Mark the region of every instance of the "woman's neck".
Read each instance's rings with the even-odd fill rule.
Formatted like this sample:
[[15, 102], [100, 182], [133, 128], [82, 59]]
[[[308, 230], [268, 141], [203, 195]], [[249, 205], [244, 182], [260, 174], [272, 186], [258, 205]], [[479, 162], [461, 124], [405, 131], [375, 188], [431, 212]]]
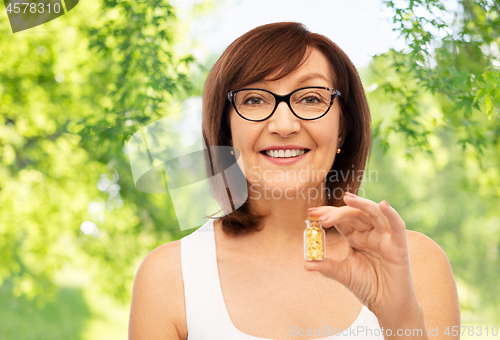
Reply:
[[[303, 199], [290, 200], [285, 198], [278, 200], [261, 198], [259, 200], [249, 197], [249, 201], [251, 206], [251, 210], [258, 214], [267, 213], [268, 215], [263, 222], [262, 230], [252, 232], [246, 235], [234, 236], [227, 235], [228, 239], [237, 240], [239, 245], [245, 245], [247, 249], [253, 252], [257, 252], [266, 257], [275, 259], [292, 256], [295, 257], [298, 253], [301, 261], [303, 258], [302, 252], [303, 246], [303, 237], [306, 226], [305, 220], [308, 216], [307, 208], [325, 205], [324, 197], [313, 200]], [[337, 234], [327, 233], [327, 243], [337, 243], [343, 236]]]

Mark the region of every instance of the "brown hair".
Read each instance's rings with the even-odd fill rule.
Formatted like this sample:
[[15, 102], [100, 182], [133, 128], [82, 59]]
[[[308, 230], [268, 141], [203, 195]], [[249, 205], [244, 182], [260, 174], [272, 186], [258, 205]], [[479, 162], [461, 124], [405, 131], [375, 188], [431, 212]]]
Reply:
[[[259, 26], [236, 39], [224, 52], [214, 65], [206, 81], [203, 94], [202, 134], [209, 154], [205, 153], [205, 161], [208, 177], [224, 172], [230, 165], [224, 156], [211, 146], [232, 146], [232, 139], [229, 121], [230, 103], [227, 97], [228, 91], [238, 89], [263, 79], [276, 72], [276, 76], [268, 80], [278, 80], [289, 74], [300, 66], [310, 48], [316, 48], [323, 53], [330, 63], [334, 72], [334, 87], [342, 93], [339, 103], [341, 109], [340, 120], [340, 131], [344, 137], [342, 142], [341, 153], [337, 154], [330, 171], [342, 174], [353, 172], [354, 176], [338, 176], [339, 180], [331, 182], [327, 173], [326, 189], [331, 193], [331, 198], [327, 200], [326, 205], [337, 206], [344, 206], [343, 195], [339, 198], [335, 197], [338, 190], [343, 194], [347, 188], [356, 193], [362, 181], [362, 175], [357, 176], [359, 171], [364, 171], [371, 147], [371, 122], [369, 110], [362, 84], [356, 69], [345, 53], [333, 42], [325, 36], [309, 32], [303, 24], [292, 22], [281, 22]], [[266, 215], [255, 215], [246, 199], [247, 188], [243, 187], [238, 190], [228, 190], [228, 183], [236, 181], [236, 174], [226, 173], [226, 184], [213, 177], [209, 183], [214, 197], [227, 215], [221, 217], [223, 230], [228, 233], [235, 235], [259, 230]], [[335, 228], [329, 228], [327, 232], [337, 232]]]

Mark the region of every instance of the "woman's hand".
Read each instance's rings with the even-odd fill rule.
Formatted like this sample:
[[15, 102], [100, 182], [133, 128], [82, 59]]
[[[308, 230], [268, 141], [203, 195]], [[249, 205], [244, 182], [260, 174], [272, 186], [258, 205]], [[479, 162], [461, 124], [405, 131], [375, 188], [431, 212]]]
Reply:
[[421, 317], [421, 307], [417, 300], [412, 281], [409, 253], [407, 242], [407, 233], [404, 222], [395, 209], [390, 206], [385, 200], [378, 204], [370, 200], [346, 192], [345, 199], [346, 206], [341, 207], [323, 206], [309, 211], [309, 215], [319, 217], [321, 225], [325, 228], [335, 227], [347, 239], [349, 250], [347, 257], [341, 261], [326, 258], [321, 261], [307, 261], [304, 269], [317, 271], [326, 277], [336, 280], [347, 288], [367, 307], [379, 318], [404, 322], [408, 321], [412, 318]]

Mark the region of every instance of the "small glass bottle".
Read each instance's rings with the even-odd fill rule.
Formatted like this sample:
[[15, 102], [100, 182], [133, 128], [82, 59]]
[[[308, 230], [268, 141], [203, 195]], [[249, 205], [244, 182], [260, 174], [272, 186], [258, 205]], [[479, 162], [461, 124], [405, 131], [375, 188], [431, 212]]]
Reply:
[[325, 256], [325, 231], [319, 223], [318, 218], [309, 216], [306, 221], [307, 227], [304, 233], [304, 254], [305, 260], [309, 261], [316, 260], [323, 260]]

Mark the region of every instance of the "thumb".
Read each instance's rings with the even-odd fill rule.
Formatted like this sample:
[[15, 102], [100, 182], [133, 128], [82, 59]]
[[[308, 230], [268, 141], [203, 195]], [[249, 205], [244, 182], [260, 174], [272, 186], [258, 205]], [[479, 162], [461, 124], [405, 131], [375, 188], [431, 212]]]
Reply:
[[340, 261], [339, 261], [328, 258], [325, 258], [321, 261], [307, 261], [304, 266], [306, 270], [311, 271], [316, 271], [320, 273], [324, 276], [337, 281], [347, 287], [351, 277], [350, 272], [350, 266], [346, 258]]

